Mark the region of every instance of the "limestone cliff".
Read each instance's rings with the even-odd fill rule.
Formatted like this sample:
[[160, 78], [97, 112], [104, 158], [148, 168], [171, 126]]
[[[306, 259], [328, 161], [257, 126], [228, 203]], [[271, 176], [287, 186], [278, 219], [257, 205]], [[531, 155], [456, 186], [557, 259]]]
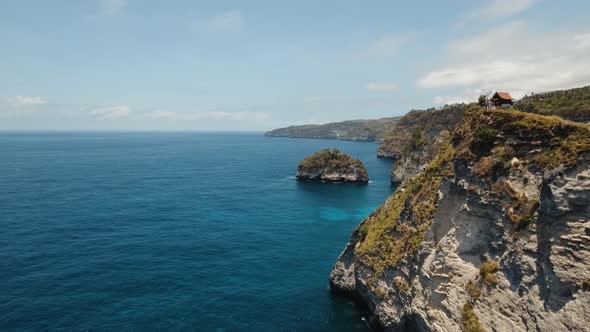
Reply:
[[409, 141], [411, 141], [417, 130], [424, 132], [430, 140], [444, 131], [452, 131], [458, 124], [461, 120], [466, 104], [455, 104], [453, 105], [447, 105], [440, 109], [413, 110], [408, 113], [399, 119], [395, 126], [384, 138], [376, 154], [380, 157], [390, 158], [397, 160], [406, 154]]
[[360, 224], [337, 261], [330, 276], [330, 285], [334, 291], [352, 297], [368, 309], [371, 325], [380, 331], [590, 331], [590, 127], [560, 119], [509, 110], [487, 111], [474, 107], [467, 111], [457, 129], [442, 142], [436, 157], [415, 176], [404, 181], [398, 190]]
[[296, 177], [299, 179], [332, 182], [360, 182], [365, 183], [369, 180], [367, 171], [362, 163], [359, 159], [355, 159], [344, 153], [336, 149], [323, 149], [305, 158], [299, 163]]
[[448, 131], [443, 131], [433, 138], [430, 138], [428, 134], [421, 129], [416, 129], [412, 135], [405, 141], [401, 143], [402, 151], [393, 165], [390, 174], [392, 184], [399, 184], [405, 180], [412, 178], [426, 167], [440, 151], [440, 150], [448, 140], [450, 135]]

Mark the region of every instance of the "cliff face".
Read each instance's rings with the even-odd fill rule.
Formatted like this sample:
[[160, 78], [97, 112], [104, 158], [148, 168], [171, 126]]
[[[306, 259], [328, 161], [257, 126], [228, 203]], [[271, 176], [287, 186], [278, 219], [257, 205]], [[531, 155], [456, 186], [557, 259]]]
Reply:
[[357, 141], [373, 141], [380, 142], [385, 135], [392, 131], [400, 117], [391, 117], [373, 120], [354, 120], [331, 123], [320, 125], [302, 125], [276, 129], [266, 132], [264, 136], [279, 137], [306, 138], [329, 139], [333, 139]]
[[342, 152], [335, 149], [326, 149], [317, 152], [305, 158], [299, 163], [296, 177], [299, 179], [320, 181], [333, 182], [368, 182], [368, 174], [363, 164], [359, 159], [355, 159]]
[[415, 176], [404, 181], [396, 193], [359, 225], [336, 263], [330, 276], [332, 290], [351, 296], [368, 308], [371, 324], [381, 331], [590, 331], [590, 130], [588, 126], [558, 119], [508, 110], [484, 111], [475, 108], [468, 111], [455, 132], [444, 140], [436, 157]]
[[416, 129], [412, 135], [408, 139], [403, 142], [400, 150], [402, 151], [393, 165], [390, 174], [392, 184], [399, 184], [404, 181], [413, 177], [424, 169], [437, 155], [448, 140], [450, 136], [449, 131], [442, 131], [436, 137], [432, 138], [421, 129]]
[[391, 158], [397, 160], [406, 154], [408, 144], [417, 130], [419, 130], [427, 134], [429, 139], [433, 139], [443, 131], [447, 130], [450, 131], [456, 127], [462, 118], [466, 105], [463, 104], [447, 105], [441, 109], [413, 110], [400, 118], [393, 129], [385, 135], [381, 143], [377, 152], [379, 157]]

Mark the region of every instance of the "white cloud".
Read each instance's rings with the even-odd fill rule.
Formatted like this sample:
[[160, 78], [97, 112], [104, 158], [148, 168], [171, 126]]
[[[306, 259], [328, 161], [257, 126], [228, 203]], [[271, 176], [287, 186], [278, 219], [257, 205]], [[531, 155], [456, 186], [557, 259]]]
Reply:
[[474, 37], [455, 40], [450, 42], [447, 48], [450, 53], [454, 56], [464, 57], [473, 56], [479, 56], [489, 54], [495, 59], [498, 53], [505, 52], [524, 51], [526, 54], [533, 45], [530, 45], [529, 38], [531, 37], [527, 31], [528, 27], [526, 23], [522, 21], [514, 21], [503, 25], [497, 26]]
[[111, 106], [96, 108], [90, 111], [91, 115], [100, 119], [108, 120], [113, 119], [118, 119], [127, 117], [131, 114], [131, 110], [129, 106], [125, 105], [120, 105], [116, 106]]
[[586, 48], [590, 47], [590, 32], [586, 32], [588, 33], [577, 34], [579, 35], [574, 36], [574, 40], [578, 43], [577, 48]]
[[213, 31], [230, 32], [234, 32], [241, 31], [245, 24], [244, 19], [240, 11], [232, 10], [211, 17], [203, 21], [193, 23], [192, 26], [193, 29], [199, 31]]
[[382, 36], [371, 42], [369, 46], [369, 52], [373, 54], [382, 55], [392, 55], [397, 54], [407, 39], [407, 36], [397, 35], [385, 35], [387, 36]]
[[456, 25], [458, 27], [464, 26], [468, 23], [475, 21], [479, 22], [484, 21], [490, 21], [505, 18], [509, 18], [527, 10], [533, 6], [538, 0], [489, 0], [485, 5], [470, 11], [465, 15], [459, 19]]
[[23, 106], [40, 105], [45, 104], [48, 102], [47, 101], [38, 96], [19, 96], [21, 95], [11, 98], [11, 102], [13, 105], [18, 107]]
[[439, 106], [447, 104], [466, 103], [472, 102], [476, 101], [479, 96], [485, 92], [479, 89], [465, 89], [464, 93], [457, 95], [450, 95], [436, 96], [433, 101], [435, 105]]
[[476, 18], [482, 18], [480, 17], [492, 18], [509, 17], [515, 15], [528, 9], [535, 4], [536, 0], [492, 0], [486, 5], [475, 10], [470, 14]]
[[172, 111], [160, 110], [155, 110], [144, 114], [145, 117], [152, 119], [158, 119], [173, 120], [177, 118], [178, 117], [178, 113]]
[[399, 85], [395, 83], [383, 83], [371, 82], [366, 85], [366, 88], [369, 90], [392, 91], [395, 90], [399, 88]]
[[[569, 31], [533, 33], [525, 23], [517, 22], [501, 26], [471, 38], [450, 42], [447, 52], [447, 64], [435, 69], [428, 73], [416, 83], [419, 87], [432, 88], [459, 87], [484, 90], [508, 90], [516, 99], [528, 93], [586, 85], [590, 82], [590, 68], [587, 64], [587, 60], [590, 56], [590, 47], [586, 47], [586, 35]], [[502, 46], [498, 47], [499, 40]]]
[[99, 4], [100, 10], [101, 13], [106, 15], [113, 16], [119, 14], [127, 5], [127, 0], [99, 0]]

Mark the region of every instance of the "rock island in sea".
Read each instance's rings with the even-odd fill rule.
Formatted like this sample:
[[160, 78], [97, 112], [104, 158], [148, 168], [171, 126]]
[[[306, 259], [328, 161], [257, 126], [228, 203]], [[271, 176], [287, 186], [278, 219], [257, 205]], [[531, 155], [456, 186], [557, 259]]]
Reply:
[[331, 182], [343, 182], [366, 183], [369, 181], [368, 174], [364, 166], [360, 160], [353, 158], [345, 153], [335, 149], [323, 149], [305, 158], [298, 164], [297, 179]]

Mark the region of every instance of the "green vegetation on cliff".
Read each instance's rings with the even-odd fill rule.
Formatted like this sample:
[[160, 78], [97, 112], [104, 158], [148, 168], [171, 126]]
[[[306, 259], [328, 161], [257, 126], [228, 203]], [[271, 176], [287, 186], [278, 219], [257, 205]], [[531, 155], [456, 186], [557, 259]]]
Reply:
[[384, 136], [392, 131], [400, 117], [389, 117], [375, 120], [354, 120], [330, 123], [319, 125], [314, 124], [294, 126], [276, 129], [266, 132], [264, 136], [282, 137], [305, 138], [333, 139], [363, 141], [375, 141], [380, 142]]
[[400, 188], [380, 207], [359, 227], [359, 232], [363, 235], [363, 239], [357, 249], [357, 253], [362, 262], [373, 269], [375, 278], [379, 277], [385, 269], [395, 267], [401, 259], [417, 250], [424, 239], [424, 235], [429, 226], [435, 214], [438, 189], [444, 177], [449, 176], [453, 173], [449, 163], [455, 154], [451, 144], [446, 144], [436, 158], [419, 174], [413, 178], [404, 182]]
[[488, 260], [481, 265], [479, 273], [485, 283], [491, 286], [495, 286], [497, 283], [497, 279], [495, 275], [495, 273], [499, 270], [500, 266], [498, 261], [492, 260]]
[[527, 96], [516, 102], [514, 106], [518, 109], [525, 112], [536, 113], [544, 115], [555, 115], [569, 120], [583, 122], [590, 122], [590, 86], [585, 87], [540, 93]]
[[578, 162], [579, 155], [590, 150], [590, 130], [588, 125], [565, 120], [554, 116], [542, 116], [508, 109], [493, 111], [485, 111], [475, 108], [469, 112], [466, 120], [457, 129], [453, 140], [462, 157], [471, 160], [478, 160], [478, 164], [486, 161], [482, 156], [487, 156], [497, 162], [504, 162], [503, 167], [509, 167], [508, 161], [515, 157], [546, 168], [552, 169], [562, 165], [566, 167], [574, 165]]
[[[588, 172], [587, 167], [590, 157], [590, 125], [553, 116], [547, 116], [510, 109], [486, 110], [473, 103], [465, 107], [461, 120], [453, 129], [432, 139], [424, 128], [418, 126], [409, 132], [396, 165], [422, 154], [429, 141], [436, 141], [440, 148], [428, 162], [410, 170], [415, 171], [415, 176], [404, 178], [398, 190], [360, 224], [335, 265], [330, 277], [331, 287], [360, 300], [370, 308], [372, 315], [370, 321], [383, 330], [403, 330], [409, 323], [429, 329], [480, 331], [487, 327], [505, 330], [510, 328], [548, 330], [557, 322], [565, 330], [574, 325], [577, 330], [584, 326], [585, 300], [590, 283], [584, 264], [588, 256], [584, 251], [587, 235], [583, 225], [588, 213], [586, 201]], [[545, 283], [546, 271], [550, 266], [557, 267], [555, 277], [572, 293], [555, 292]], [[565, 310], [552, 308], [556, 304], [566, 303]], [[530, 257], [542, 265], [531, 268]], [[532, 305], [524, 307], [517, 304], [524, 300]], [[537, 252], [524, 248], [543, 248], [543, 252]], [[497, 309], [498, 302], [507, 310]], [[530, 307], [540, 308], [535, 313]]]
[[482, 294], [482, 290], [480, 286], [476, 283], [476, 281], [471, 280], [466, 284], [465, 288], [467, 292], [471, 299], [475, 301], [475, 300], [479, 299]]
[[408, 113], [399, 119], [394, 129], [386, 135], [381, 144], [378, 151], [379, 156], [399, 159], [407, 150], [411, 150], [417, 143], [420, 147], [431, 143], [433, 138], [441, 132], [445, 130], [453, 130], [461, 120], [465, 109], [468, 106], [464, 104], [455, 104], [453, 105], [447, 105], [440, 109], [413, 110]]
[[463, 332], [481, 332], [485, 331], [481, 325], [478, 317], [474, 310], [472, 303], [466, 303], [463, 308], [462, 318], [463, 322]]
[[[501, 178], [508, 173], [513, 164], [525, 165], [550, 169], [560, 166], [569, 167], [576, 165], [581, 155], [590, 152], [590, 126], [553, 117], [544, 116], [512, 110], [483, 110], [479, 107], [472, 105], [465, 112], [463, 119], [436, 157], [418, 175], [403, 182], [399, 189], [380, 207], [375, 211], [359, 226], [358, 231], [362, 238], [356, 250], [359, 262], [373, 270], [372, 280], [378, 279], [387, 268], [395, 268], [401, 260], [417, 251], [424, 239], [425, 234], [435, 215], [438, 201], [437, 193], [443, 180], [454, 175], [454, 160], [473, 165], [473, 172], [482, 178], [485, 187], [504, 201], [506, 216], [515, 226], [515, 231], [535, 220], [535, 213], [539, 206], [538, 202], [516, 194]], [[497, 262], [490, 261], [482, 266], [482, 277], [489, 285], [494, 283], [492, 274]], [[415, 138], [419, 143], [421, 135], [416, 133]]]

